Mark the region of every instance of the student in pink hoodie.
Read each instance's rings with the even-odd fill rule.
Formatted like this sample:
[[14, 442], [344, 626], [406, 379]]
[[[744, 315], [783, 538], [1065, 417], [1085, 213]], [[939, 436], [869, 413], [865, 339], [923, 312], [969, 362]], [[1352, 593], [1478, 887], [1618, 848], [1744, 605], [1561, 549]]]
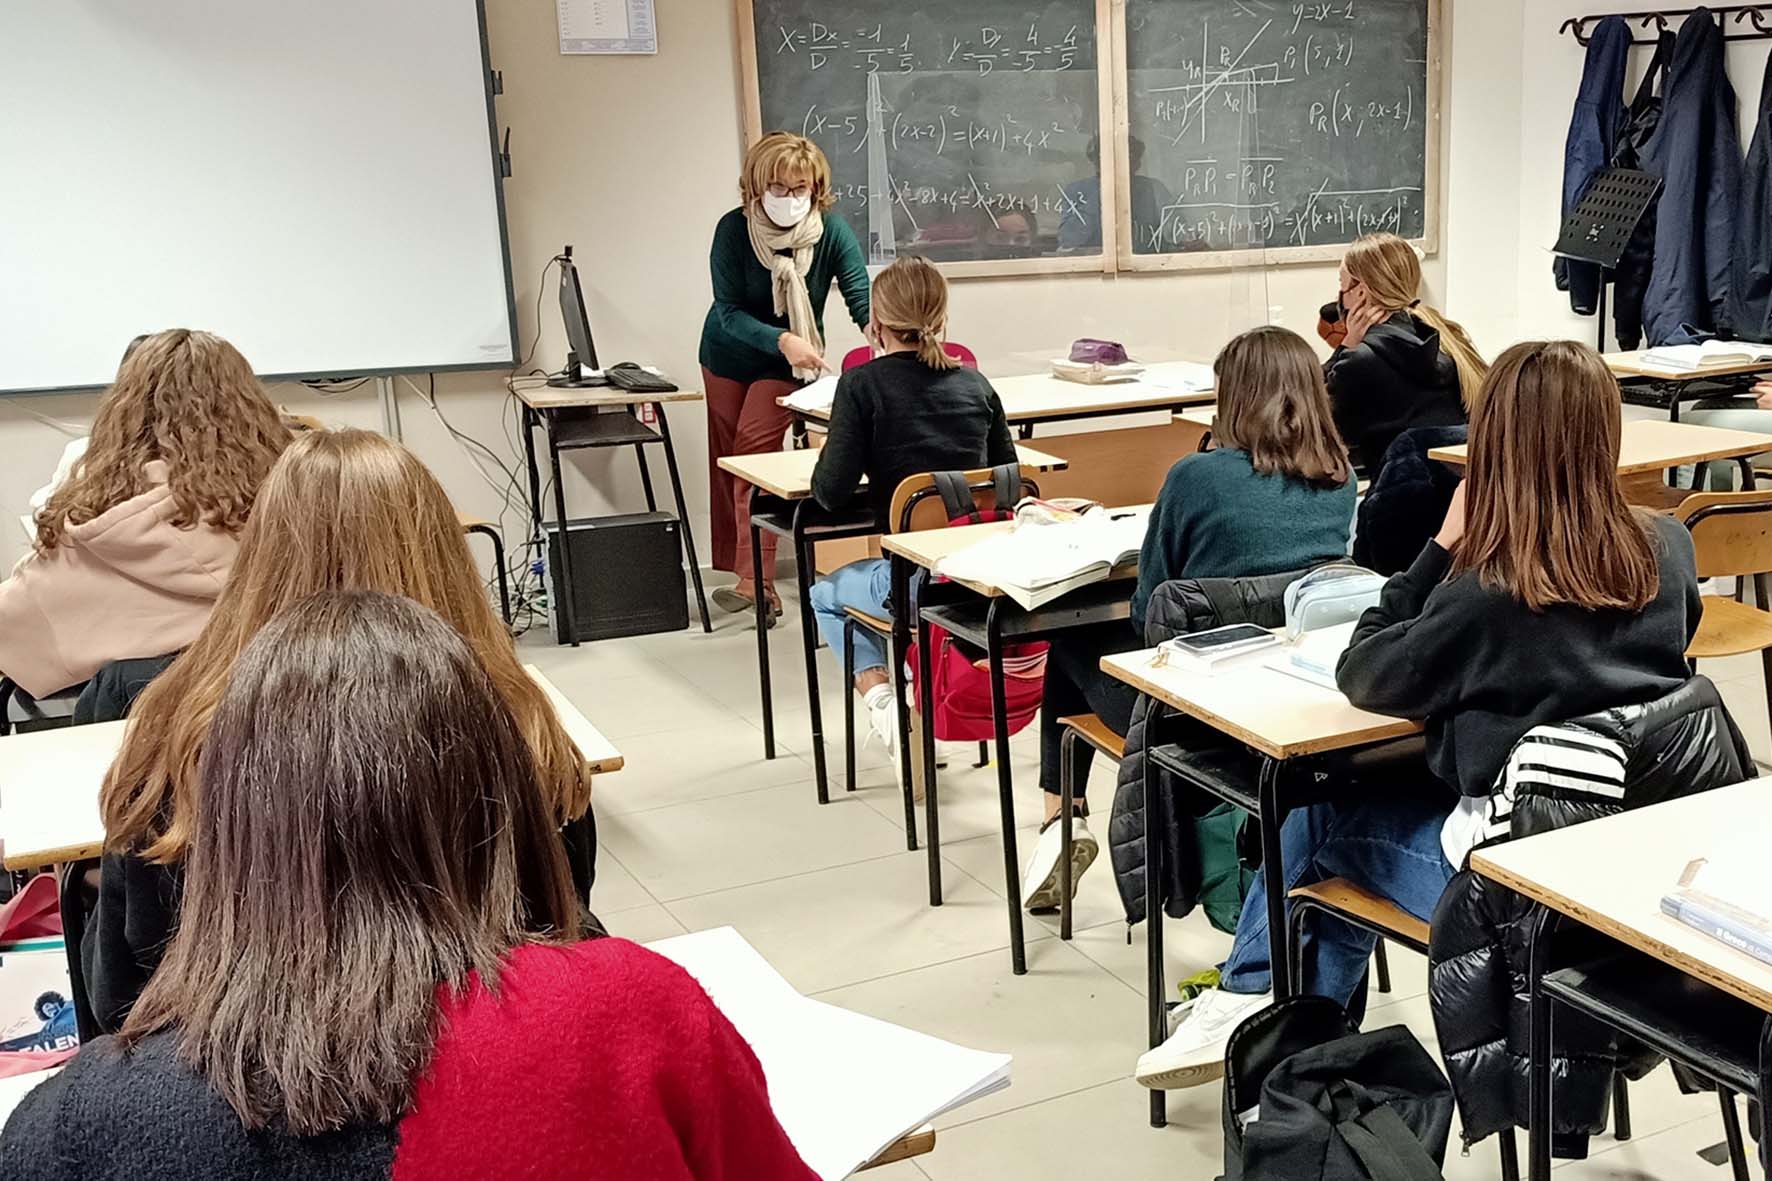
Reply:
[[215, 335], [180, 329], [149, 336], [132, 349], [99, 407], [87, 451], [70, 477], [36, 514], [37, 542], [0, 587], [0, 672], [36, 697], [84, 682], [108, 661], [168, 654], [188, 645], [201, 630], [233, 564], [238, 539], [261, 482], [291, 438], [242, 354]]

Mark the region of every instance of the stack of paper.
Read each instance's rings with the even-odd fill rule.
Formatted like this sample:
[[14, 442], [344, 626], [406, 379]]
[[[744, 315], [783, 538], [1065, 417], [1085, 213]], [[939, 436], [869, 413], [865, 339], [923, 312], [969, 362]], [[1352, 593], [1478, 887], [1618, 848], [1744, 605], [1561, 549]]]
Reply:
[[1072, 521], [1049, 523], [1029, 521], [949, 556], [939, 564], [937, 573], [961, 581], [994, 587], [1026, 609], [1035, 609], [1081, 586], [1106, 580], [1115, 568], [1137, 560], [1149, 525], [1149, 508], [1094, 512]]
[[1738, 341], [1713, 340], [1693, 345], [1663, 346], [1646, 350], [1642, 356], [1644, 361], [1651, 364], [1684, 371], [1697, 371], [1708, 368], [1749, 365], [1760, 362], [1772, 363], [1772, 345]]
[[826, 375], [801, 388], [783, 400], [784, 406], [794, 411], [820, 413], [827, 412], [832, 408], [839, 378], [835, 375]]
[[1269, 667], [1329, 689], [1337, 689], [1336, 668], [1343, 653], [1350, 644], [1357, 620], [1304, 633], [1297, 640], [1269, 656]]
[[731, 927], [652, 942], [648, 948], [675, 961], [695, 977], [757, 1054], [765, 1073], [775, 1113], [805, 1162], [825, 1181], [843, 1179], [901, 1137], [945, 1112], [1009, 1086], [1010, 1056], [976, 1051], [801, 996]]

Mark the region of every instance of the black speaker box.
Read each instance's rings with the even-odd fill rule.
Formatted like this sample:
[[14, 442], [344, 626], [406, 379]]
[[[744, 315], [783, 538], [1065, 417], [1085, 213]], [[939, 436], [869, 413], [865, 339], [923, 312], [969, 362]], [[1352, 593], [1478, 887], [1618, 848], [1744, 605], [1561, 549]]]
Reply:
[[[671, 513], [655, 512], [570, 521], [566, 534], [573, 592], [573, 616], [577, 640], [586, 641], [682, 630], [689, 624], [679, 520]], [[547, 523], [550, 604], [560, 604], [563, 593], [556, 573], [562, 566], [559, 524]], [[568, 643], [563, 611], [551, 610], [557, 643]]]

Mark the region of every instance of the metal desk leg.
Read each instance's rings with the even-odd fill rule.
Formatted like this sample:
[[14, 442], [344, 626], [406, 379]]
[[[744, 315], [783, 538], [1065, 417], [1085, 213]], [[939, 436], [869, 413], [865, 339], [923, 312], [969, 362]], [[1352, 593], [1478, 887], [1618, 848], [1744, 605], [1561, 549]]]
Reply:
[[925, 791], [925, 831], [927, 850], [929, 906], [942, 906], [943, 898], [938, 806], [938, 782], [935, 764], [934, 713], [931, 642], [932, 628], [919, 610], [916, 617], [918, 660], [917, 674], [918, 692], [918, 708], [924, 723], [920, 728]]
[[[1145, 917], [1147, 937], [1147, 1011], [1149, 1048], [1157, 1048], [1168, 1037], [1164, 953], [1164, 920], [1162, 886], [1165, 876], [1163, 831], [1158, 794], [1161, 773], [1152, 756], [1161, 744], [1157, 728], [1160, 724], [1162, 707], [1153, 701], [1149, 704], [1146, 725], [1147, 740], [1142, 780], [1145, 833]], [[1166, 1127], [1166, 1092], [1153, 1089], [1150, 1098], [1150, 1125], [1155, 1128]]]
[[647, 505], [648, 512], [657, 512], [657, 503], [646, 459], [645, 443], [640, 443], [634, 444], [637, 462], [642, 482], [643, 492]]
[[[891, 574], [890, 607], [892, 629], [889, 656], [890, 674], [897, 714], [899, 747], [898, 778], [903, 800], [908, 851], [916, 851], [918, 846], [913, 785], [914, 779], [910, 738], [910, 719], [909, 688], [905, 680], [904, 668], [910, 630], [911, 606], [909, 562], [892, 554], [889, 558]], [[846, 686], [849, 699], [853, 700], [853, 684]]]
[[992, 696], [993, 723], [997, 763], [997, 771], [1013, 974], [1023, 976], [1027, 971], [1023, 924], [1013, 790], [1013, 771], [1010, 758], [1006, 695], [1003, 667], [1003, 644], [1001, 632], [1001, 599], [993, 599], [987, 614], [987, 650]]
[[564, 488], [558, 449], [551, 417], [544, 417], [554, 491], [556, 517], [560, 535], [560, 560], [555, 571], [554, 586], [558, 602], [552, 605], [559, 612], [565, 635], [573, 648], [580, 645], [577, 632], [573, 583]]
[[534, 444], [533, 434], [539, 415], [525, 403], [521, 412], [522, 429], [527, 469], [533, 537], [542, 544], [544, 556], [546, 535], [543, 525], [543, 511], [539, 469]]
[[[687, 510], [664, 405], [660, 403], [653, 403], [666, 459], [692, 582], [703, 624], [704, 633], [711, 634], [711, 620]], [[645, 462], [642, 454], [642, 470], [645, 471]]]
[[[807, 502], [801, 502], [795, 509], [793, 521], [793, 541], [800, 601], [799, 605], [808, 695], [817, 802], [822, 805], [829, 803], [829, 792], [817, 663], [818, 636], [810, 599], [815, 576], [813, 546], [806, 538], [804, 517]], [[761, 582], [756, 589], [760, 601], [764, 595]]]
[[1547, 968], [1551, 932], [1554, 925], [1553, 913], [1541, 907], [1539, 913], [1529, 919], [1530, 929], [1528, 968], [1529, 1005], [1529, 1111], [1528, 1176], [1531, 1181], [1550, 1181], [1551, 1162], [1552, 1076], [1552, 1000], [1542, 992], [1542, 980]]
[[753, 487], [750, 532], [753, 557], [753, 586], [755, 590], [754, 608], [764, 741], [765, 759], [772, 760], [776, 757], [769, 645], [768, 604], [763, 587], [760, 530], [756, 523], [757, 507], [762, 494]]
[[1737, 491], [1748, 492], [1756, 490], [1756, 478], [1750, 457], [1741, 457], [1737, 461], [1741, 474], [1741, 482]]
[[1283, 766], [1278, 760], [1264, 757], [1258, 779], [1258, 825], [1263, 853], [1263, 874], [1266, 890], [1271, 982], [1276, 1003], [1293, 995], [1296, 982], [1292, 981], [1286, 955], [1286, 881], [1281, 851], [1280, 828], [1284, 818], [1278, 804], [1278, 792]]

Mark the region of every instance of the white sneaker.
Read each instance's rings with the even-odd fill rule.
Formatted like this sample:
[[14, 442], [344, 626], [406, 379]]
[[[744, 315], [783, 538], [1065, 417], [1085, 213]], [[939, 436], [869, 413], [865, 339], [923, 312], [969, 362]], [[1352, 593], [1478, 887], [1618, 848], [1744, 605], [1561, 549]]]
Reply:
[[862, 701], [868, 713], [871, 735], [885, 745], [893, 766], [897, 767], [900, 757], [900, 743], [896, 703], [890, 684], [882, 684], [870, 689]]
[[[1043, 825], [1036, 848], [1025, 873], [1022, 889], [1024, 908], [1035, 913], [1058, 910], [1062, 902], [1061, 885], [1062, 830], [1059, 818], [1055, 817]], [[1099, 845], [1083, 817], [1076, 816], [1072, 824], [1071, 869], [1071, 893], [1073, 899], [1082, 876], [1099, 854]]]
[[1158, 1090], [1179, 1089], [1201, 1085], [1222, 1078], [1228, 1039], [1244, 1020], [1273, 1003], [1272, 992], [1257, 995], [1237, 994], [1213, 988], [1194, 999], [1184, 1021], [1161, 1045], [1146, 1052], [1138, 1060], [1134, 1076], [1141, 1085]]

